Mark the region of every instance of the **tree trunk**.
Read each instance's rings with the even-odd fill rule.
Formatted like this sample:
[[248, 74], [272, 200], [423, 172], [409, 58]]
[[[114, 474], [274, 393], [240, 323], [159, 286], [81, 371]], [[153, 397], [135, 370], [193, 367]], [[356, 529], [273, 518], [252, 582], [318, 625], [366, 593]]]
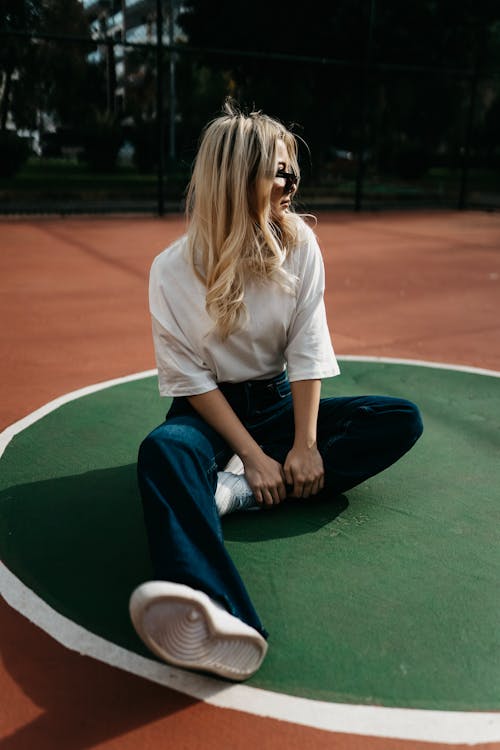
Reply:
[[12, 85], [13, 68], [8, 68], [5, 72], [5, 76], [0, 105], [0, 131], [2, 132], [6, 130], [7, 120], [9, 108], [9, 102]]

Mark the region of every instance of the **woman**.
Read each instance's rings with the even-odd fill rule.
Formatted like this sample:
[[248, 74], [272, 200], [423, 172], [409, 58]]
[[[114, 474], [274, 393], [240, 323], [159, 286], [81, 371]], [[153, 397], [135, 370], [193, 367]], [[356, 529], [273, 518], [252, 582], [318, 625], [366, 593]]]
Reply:
[[290, 206], [299, 182], [296, 139], [282, 124], [260, 112], [243, 113], [227, 101], [223, 113], [204, 128], [187, 197], [188, 233], [154, 259], [150, 279], [150, 305], [161, 395], [174, 397], [167, 419], [144, 440], [139, 451], [138, 475], [151, 554], [157, 580], [144, 583], [131, 596], [130, 609], [133, 625], [147, 646], [169, 664], [211, 672], [235, 680], [244, 680], [258, 669], [267, 651], [267, 634], [223, 542], [215, 496], [219, 474], [234, 454], [242, 460], [244, 475], [257, 504], [268, 509], [292, 498], [330, 497], [342, 493], [391, 465], [413, 445], [423, 430], [418, 409], [409, 401], [379, 396], [320, 399], [321, 380], [339, 373], [327, 326], [324, 302], [324, 266], [314, 233]]

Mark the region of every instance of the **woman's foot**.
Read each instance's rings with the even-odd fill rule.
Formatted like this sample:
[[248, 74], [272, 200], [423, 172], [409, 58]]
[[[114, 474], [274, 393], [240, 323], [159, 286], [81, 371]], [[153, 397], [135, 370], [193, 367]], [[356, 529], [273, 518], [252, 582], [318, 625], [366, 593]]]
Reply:
[[129, 607], [131, 619], [135, 629], [141, 639], [150, 650], [165, 661], [178, 667], [206, 671], [236, 681], [246, 680], [259, 668], [267, 652], [267, 642], [258, 631], [239, 620], [204, 593], [182, 584], [164, 581], [150, 581], [139, 586], [132, 594]]
[[216, 504], [219, 516], [242, 510], [257, 509], [259, 507], [244, 475], [244, 471], [243, 464], [238, 456], [234, 455], [226, 466], [224, 470], [218, 473], [218, 481], [215, 496]]

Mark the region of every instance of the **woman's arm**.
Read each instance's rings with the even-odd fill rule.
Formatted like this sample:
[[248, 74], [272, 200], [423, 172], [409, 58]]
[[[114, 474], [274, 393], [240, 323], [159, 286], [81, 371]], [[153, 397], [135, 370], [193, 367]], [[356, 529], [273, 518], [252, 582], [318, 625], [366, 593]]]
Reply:
[[308, 497], [316, 494], [324, 487], [324, 468], [322, 459], [317, 447], [317, 422], [320, 398], [321, 379], [291, 381], [291, 387], [294, 413], [295, 429], [294, 443], [285, 461], [284, 471], [287, 484], [294, 487], [289, 494], [295, 497]]
[[221, 391], [218, 388], [205, 393], [188, 397], [188, 401], [204, 420], [224, 438], [234, 452], [239, 455], [244, 465], [246, 478], [258, 503], [266, 505], [279, 504], [286, 496], [286, 492], [283, 469], [279, 463], [265, 454], [241, 422]]

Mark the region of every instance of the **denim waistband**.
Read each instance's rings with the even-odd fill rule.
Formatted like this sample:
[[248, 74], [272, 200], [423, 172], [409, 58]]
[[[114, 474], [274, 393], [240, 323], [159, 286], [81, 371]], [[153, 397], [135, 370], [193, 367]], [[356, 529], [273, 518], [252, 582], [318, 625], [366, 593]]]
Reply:
[[286, 371], [270, 379], [258, 380], [250, 380], [238, 383], [227, 383], [223, 382], [218, 384], [219, 388], [237, 414], [243, 419], [255, 416], [289, 396], [290, 388]]
[[244, 393], [251, 393], [256, 397], [264, 396], [270, 393], [275, 393], [280, 391], [280, 386], [287, 382], [287, 375], [285, 370], [272, 378], [260, 380], [249, 380], [237, 383], [229, 382], [222, 382], [218, 383], [219, 389], [227, 396], [237, 396]]
[[[250, 380], [236, 383], [228, 382], [218, 383], [218, 387], [239, 417], [243, 420], [254, 418], [270, 407], [290, 397], [290, 385], [285, 370], [273, 378], [260, 380]], [[196, 413], [186, 397], [175, 397], [167, 415], [168, 418], [184, 415], [195, 415]]]

